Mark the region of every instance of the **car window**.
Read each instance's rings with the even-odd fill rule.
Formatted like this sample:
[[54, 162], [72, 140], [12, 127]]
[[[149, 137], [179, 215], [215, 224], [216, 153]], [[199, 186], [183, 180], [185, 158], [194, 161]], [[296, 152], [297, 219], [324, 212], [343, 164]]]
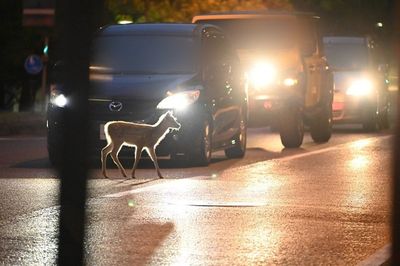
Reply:
[[153, 73], [157, 74], [180, 73], [192, 73], [196, 72], [198, 65], [198, 43], [193, 37], [179, 36], [153, 36], [131, 35], [129, 36], [104, 36], [98, 37], [95, 41], [91, 65], [91, 69], [113, 73], [142, 73], [149, 74]]
[[368, 53], [368, 49], [365, 45], [361, 44], [353, 43], [336, 43], [324, 42], [324, 48], [327, 59], [332, 69], [341, 70], [359, 70], [363, 69], [369, 65]]
[[287, 49], [293, 47], [295, 38], [294, 20], [278, 19], [227, 19], [225, 20], [205, 20], [200, 23], [209, 23], [221, 27], [231, 40], [233, 45], [237, 49], [250, 49], [248, 48], [257, 49], [262, 48], [283, 49]]

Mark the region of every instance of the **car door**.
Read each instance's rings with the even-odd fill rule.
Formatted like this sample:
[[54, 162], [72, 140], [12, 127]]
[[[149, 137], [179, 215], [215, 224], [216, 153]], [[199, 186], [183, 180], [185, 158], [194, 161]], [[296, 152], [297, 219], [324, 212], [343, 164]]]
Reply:
[[236, 90], [234, 73], [236, 65], [234, 64], [235, 60], [231, 54], [231, 50], [228, 45], [224, 35], [219, 32], [213, 32], [206, 39], [207, 44], [205, 46], [207, 50], [206, 53], [208, 59], [205, 66], [205, 84], [207, 88], [211, 102], [211, 107], [213, 119], [213, 130], [212, 141], [214, 147], [221, 147], [229, 144], [229, 142], [237, 132], [238, 126], [236, 125], [239, 109], [237, 98], [235, 95], [235, 90]]

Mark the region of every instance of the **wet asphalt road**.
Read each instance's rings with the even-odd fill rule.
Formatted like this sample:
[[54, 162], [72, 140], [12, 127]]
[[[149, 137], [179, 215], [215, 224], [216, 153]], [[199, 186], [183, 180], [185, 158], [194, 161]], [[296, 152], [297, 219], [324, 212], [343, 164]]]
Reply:
[[[356, 127], [342, 127], [336, 129], [333, 137], [329, 143], [318, 145], [313, 143], [308, 134], [301, 149], [283, 150], [277, 134], [263, 128], [250, 130], [247, 155], [243, 160], [228, 160], [220, 153], [215, 153], [213, 162], [209, 167], [183, 168], [161, 159], [162, 172], [167, 178], [163, 180], [157, 179], [152, 164], [147, 161], [141, 163], [136, 180], [122, 180], [119, 171], [109, 163], [111, 180], [103, 179], [96, 159], [90, 174], [87, 213], [86, 260], [89, 265], [269, 265], [355, 265], [369, 258], [378, 250], [390, 243], [391, 171], [391, 154], [393, 137], [390, 131], [366, 134]], [[45, 138], [26, 137], [0, 138], [0, 264], [13, 265], [47, 265], [55, 262], [56, 256], [58, 207], [57, 203], [58, 187], [57, 173], [52, 170], [47, 159]], [[128, 168], [133, 162], [124, 161], [124, 165]]]

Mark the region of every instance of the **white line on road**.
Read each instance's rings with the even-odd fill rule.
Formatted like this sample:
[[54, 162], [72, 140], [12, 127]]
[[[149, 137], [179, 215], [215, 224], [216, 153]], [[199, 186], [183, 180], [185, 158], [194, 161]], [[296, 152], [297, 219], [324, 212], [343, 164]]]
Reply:
[[327, 152], [334, 150], [342, 149], [344, 147], [351, 146], [357, 143], [368, 141], [374, 142], [375, 141], [386, 139], [394, 136], [391, 135], [388, 135], [384, 136], [372, 137], [346, 143], [340, 144], [336, 146], [330, 147], [325, 148], [299, 154], [292, 155], [290, 156], [273, 159], [273, 161], [287, 161], [304, 157]]
[[358, 264], [357, 266], [372, 266], [381, 265], [389, 260], [391, 255], [391, 244], [387, 244], [372, 255], [370, 256], [366, 259]]
[[282, 162], [304, 157], [313, 155], [327, 152], [339, 149], [340, 148], [340, 144], [339, 146], [330, 147], [322, 149], [320, 149], [312, 151], [299, 154], [297, 154], [289, 156], [274, 159], [271, 161], [278, 161]]
[[[382, 136], [372, 137], [337, 145], [333, 147], [329, 147], [299, 154], [297, 154], [285, 157], [277, 158], [269, 161], [276, 161], [281, 162], [288, 161], [309, 156], [313, 155], [327, 152], [340, 149], [344, 147], [353, 145], [361, 141], [369, 141], [373, 142], [374, 141], [386, 139], [392, 137], [391, 135]], [[151, 191], [155, 189], [159, 189], [160, 190], [166, 185], [170, 187], [171, 183], [170, 181], [169, 183], [160, 183], [134, 188], [130, 190], [116, 193], [108, 194], [101, 197], [106, 198], [118, 198], [134, 194]], [[172, 182], [181, 182], [184, 180], [188, 180], [202, 178], [207, 176], [195, 176], [190, 178], [174, 180]], [[242, 166], [236, 167], [239, 169], [248, 168], [261, 163], [266, 163], [264, 162], [258, 162], [253, 164]]]

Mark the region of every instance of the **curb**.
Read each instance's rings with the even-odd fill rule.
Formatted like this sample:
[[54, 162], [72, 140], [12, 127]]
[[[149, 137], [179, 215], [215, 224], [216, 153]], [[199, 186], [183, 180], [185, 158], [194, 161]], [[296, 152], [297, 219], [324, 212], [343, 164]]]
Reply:
[[5, 112], [0, 114], [0, 136], [21, 135], [35, 135], [46, 136], [46, 113], [24, 112]]

